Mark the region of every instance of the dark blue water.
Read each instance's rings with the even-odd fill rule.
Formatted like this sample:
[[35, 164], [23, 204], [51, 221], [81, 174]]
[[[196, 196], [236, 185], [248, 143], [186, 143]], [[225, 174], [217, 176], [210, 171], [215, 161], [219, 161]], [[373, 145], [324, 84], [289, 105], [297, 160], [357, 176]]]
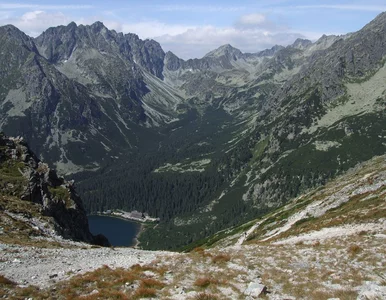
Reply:
[[138, 233], [140, 229], [140, 224], [130, 221], [113, 217], [107, 216], [94, 215], [90, 215], [88, 218], [89, 225], [91, 233], [95, 235], [100, 233], [106, 236], [112, 246], [133, 246], [135, 242], [135, 238]]

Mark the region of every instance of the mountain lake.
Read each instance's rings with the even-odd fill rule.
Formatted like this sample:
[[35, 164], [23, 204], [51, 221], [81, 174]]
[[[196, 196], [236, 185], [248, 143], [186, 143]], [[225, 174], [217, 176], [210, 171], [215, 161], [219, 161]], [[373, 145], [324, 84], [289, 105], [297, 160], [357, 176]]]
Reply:
[[88, 218], [90, 232], [94, 235], [101, 233], [107, 237], [109, 241], [112, 246], [135, 246], [135, 239], [140, 230], [141, 225], [135, 222], [114, 217], [109, 216], [95, 215], [89, 215]]

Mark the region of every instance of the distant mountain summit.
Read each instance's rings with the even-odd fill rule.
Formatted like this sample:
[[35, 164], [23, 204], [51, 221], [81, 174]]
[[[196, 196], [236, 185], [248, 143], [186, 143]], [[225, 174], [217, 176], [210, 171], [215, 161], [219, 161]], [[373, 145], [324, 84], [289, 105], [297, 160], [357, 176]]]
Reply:
[[312, 46], [312, 42], [311, 41], [306, 39], [302, 39], [298, 38], [299, 39], [296, 39], [294, 43], [291, 45], [294, 49], [295, 48], [302, 50], [310, 46], [311, 44]]
[[219, 57], [224, 56], [229, 59], [237, 60], [237, 58], [242, 57], [242, 53], [240, 50], [233, 47], [229, 44], [226, 44], [206, 54], [204, 57]]
[[153, 40], [140, 40], [137, 35], [117, 33], [113, 30], [111, 31], [106, 28], [102, 22], [96, 22], [89, 26], [82, 25], [78, 26], [73, 22], [66, 26], [61, 26], [54, 28], [50, 28], [37, 37], [35, 41], [40, 50], [40, 54], [46, 58], [50, 62], [55, 64], [70, 59], [72, 55], [76, 56], [84, 50], [93, 49], [97, 50], [99, 53], [119, 56], [132, 63], [134, 62], [144, 68], [152, 74], [158, 77], [162, 77], [163, 60], [165, 55], [160, 45]]

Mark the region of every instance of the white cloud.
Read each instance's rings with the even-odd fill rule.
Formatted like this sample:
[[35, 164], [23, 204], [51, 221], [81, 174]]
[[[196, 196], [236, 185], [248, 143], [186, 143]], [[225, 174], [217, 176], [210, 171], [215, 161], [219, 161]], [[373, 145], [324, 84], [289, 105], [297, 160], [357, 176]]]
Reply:
[[138, 35], [142, 38], [153, 38], [157, 36], [168, 35], [175, 36], [183, 33], [195, 28], [194, 26], [176, 25], [172, 25], [155, 21], [150, 21], [146, 22], [141, 22], [129, 24], [122, 24], [121, 27], [122, 31], [126, 33], [131, 32], [129, 33], [134, 33]]
[[288, 29], [282, 26], [281, 27], [269, 20], [264, 14], [258, 13], [252, 13], [254, 14], [249, 14], [243, 15], [236, 21], [234, 26], [237, 28], [242, 29], [258, 29], [262, 30], [264, 29], [267, 31], [271, 32], [275, 32], [279, 31], [282, 32], [287, 30]]
[[9, 19], [11, 15], [12, 12], [10, 11], [0, 11], [0, 23], [1, 21], [1, 20], [5, 19]]
[[[256, 52], [271, 47], [276, 44], [287, 45], [291, 43], [297, 38], [306, 38], [309, 36], [299, 33], [293, 32], [287, 28], [278, 26], [272, 22], [263, 14], [256, 13], [241, 16], [233, 26], [229, 26], [221, 27], [209, 25], [195, 26], [189, 26], [181, 24], [168, 24], [153, 20], [145, 21], [134, 23], [124, 23], [104, 21], [105, 26], [120, 32], [137, 34], [141, 39], [150, 38], [154, 39], [159, 42], [165, 51], [169, 50], [173, 52], [178, 56], [185, 59], [192, 58], [201, 57], [210, 51], [220, 46], [228, 43], [244, 52]], [[89, 24], [93, 22], [83, 20], [76, 23]], [[314, 34], [308, 38], [316, 38]]]
[[244, 52], [257, 52], [264, 49], [269, 48], [276, 44], [286, 45], [292, 43], [296, 38], [300, 37], [304, 38], [303, 34], [287, 32], [281, 33], [255, 29], [243, 29], [232, 27], [226, 27], [222, 28], [211, 26], [203, 26], [190, 29], [178, 35], [171, 35], [169, 34], [153, 38], [163, 45], [164, 50], [169, 50], [173, 52], [178, 56], [185, 59], [196, 57], [201, 57], [210, 51], [220, 46], [228, 43]]
[[197, 12], [201, 12], [205, 13], [210, 12], [210, 13], [217, 12], [232, 12], [245, 10], [247, 8], [244, 6], [223, 6], [203, 5], [158, 5], [150, 7], [154, 9], [161, 11], [182, 11]]
[[386, 11], [386, 6], [384, 5], [354, 5], [356, 4], [351, 5], [351, 4], [346, 5], [340, 4], [336, 4], [338, 5], [313, 5], [295, 6], [296, 9], [330, 9], [345, 10], [362, 11], [377, 12], [381, 12]]
[[257, 13], [253, 14], [250, 14], [241, 16], [239, 21], [241, 24], [250, 25], [260, 25], [265, 23], [266, 22], [266, 18], [265, 15]]
[[[243, 15], [237, 20], [233, 26], [219, 27], [209, 25], [205, 26], [197, 26], [186, 28], [182, 25], [173, 33], [168, 26], [158, 32], [164, 32], [166, 33], [157, 35], [152, 28], [156, 28], [152, 24], [142, 23], [142, 32], [146, 31], [150, 36], [160, 43], [165, 51], [169, 50], [173, 52], [178, 56], [184, 59], [203, 56], [210, 51], [225, 44], [230, 44], [244, 52], [257, 52], [261, 50], [269, 48], [277, 44], [286, 46], [291, 43], [297, 38], [308, 38], [315, 39], [321, 36], [316, 33], [311, 33], [304, 34], [292, 31], [288, 27], [279, 26], [272, 22], [263, 14], [257, 13]], [[162, 28], [162, 26], [157, 27]]]
[[69, 10], [86, 9], [90, 9], [94, 7], [91, 5], [48, 5], [30, 4], [10, 3], [0, 3], [0, 9], [24, 9], [45, 10]]
[[43, 31], [50, 27], [60, 25], [67, 24], [72, 21], [62, 13], [48, 13], [44, 11], [40, 10], [35, 10], [37, 11], [32, 11], [28, 12], [17, 18], [5, 18], [0, 21], [3, 25], [8, 24], [12, 24], [27, 34], [31, 36], [37, 36]]

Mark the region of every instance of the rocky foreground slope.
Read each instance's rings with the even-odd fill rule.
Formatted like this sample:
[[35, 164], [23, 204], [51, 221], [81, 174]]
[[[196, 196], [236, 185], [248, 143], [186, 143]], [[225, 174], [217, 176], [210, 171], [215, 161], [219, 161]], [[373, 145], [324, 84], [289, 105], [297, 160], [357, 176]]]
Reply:
[[240, 226], [223, 231], [202, 242], [188, 253], [156, 252], [124, 248], [98, 248], [74, 243], [66, 245], [67, 249], [18, 246], [2, 242], [0, 255], [0, 293], [5, 297], [14, 298], [53, 299], [139, 299], [143, 298], [164, 299], [255, 299], [259, 297], [270, 299], [385, 299], [386, 295], [386, 178], [386, 156], [380, 156], [357, 166], [324, 186], [298, 197], [285, 206], [259, 219]]

